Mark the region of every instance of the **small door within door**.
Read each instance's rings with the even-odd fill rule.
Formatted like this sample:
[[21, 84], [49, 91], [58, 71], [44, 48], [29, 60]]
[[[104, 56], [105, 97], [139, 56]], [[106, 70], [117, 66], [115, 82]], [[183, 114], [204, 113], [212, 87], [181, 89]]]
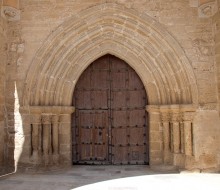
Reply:
[[93, 62], [81, 76], [76, 86], [73, 98], [73, 103], [77, 111], [73, 115], [73, 164], [148, 164], [148, 131], [145, 107], [147, 103], [146, 95], [144, 87], [139, 77], [131, 67], [123, 61], [111, 55], [106, 55]]

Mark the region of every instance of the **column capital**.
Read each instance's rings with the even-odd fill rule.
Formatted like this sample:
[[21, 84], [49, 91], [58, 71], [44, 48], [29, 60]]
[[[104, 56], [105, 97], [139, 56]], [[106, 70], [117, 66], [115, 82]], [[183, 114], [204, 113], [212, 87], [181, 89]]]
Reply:
[[184, 105], [180, 105], [180, 111], [183, 112], [195, 112], [197, 108], [197, 106], [193, 104], [186, 104]]
[[146, 111], [150, 113], [160, 113], [160, 106], [156, 105], [147, 105], [146, 107]]
[[51, 114], [51, 119], [52, 123], [58, 123], [59, 121], [59, 115], [57, 114], [53, 114], [52, 116]]
[[71, 113], [75, 112], [75, 107], [71, 106], [22, 106], [24, 107], [20, 107], [20, 112], [22, 113], [37, 114], [41, 113], [39, 114], [73, 114]]
[[182, 116], [183, 121], [188, 121], [192, 122], [194, 118], [195, 114], [195, 112], [184, 112], [183, 111]]
[[51, 124], [51, 114], [42, 114], [42, 123], [45, 124]]
[[41, 114], [34, 114], [32, 115], [31, 116], [31, 123], [33, 124], [37, 124], [41, 123]]
[[169, 122], [170, 120], [170, 106], [168, 105], [162, 105], [161, 107], [160, 105], [160, 110], [161, 118], [162, 122]]
[[181, 118], [180, 112], [179, 112], [175, 110], [175, 112], [174, 110], [171, 114], [171, 118], [172, 122], [178, 122], [182, 119]]

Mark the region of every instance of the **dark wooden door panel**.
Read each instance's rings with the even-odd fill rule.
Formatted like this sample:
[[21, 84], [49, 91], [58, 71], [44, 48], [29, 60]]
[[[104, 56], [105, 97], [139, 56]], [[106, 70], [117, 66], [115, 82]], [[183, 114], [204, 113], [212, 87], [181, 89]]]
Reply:
[[116, 91], [112, 91], [111, 95], [112, 97], [112, 104], [111, 102], [112, 109], [119, 109], [126, 108], [127, 106], [127, 91], [121, 91], [123, 90], [119, 91], [118, 90]]
[[112, 123], [113, 127], [123, 127], [127, 126], [128, 123], [127, 118], [127, 113], [126, 109], [125, 111], [116, 110], [112, 110]]
[[148, 163], [148, 158], [146, 156], [146, 146], [131, 146], [129, 150], [130, 154], [129, 155], [129, 160], [130, 164], [146, 164], [147, 161]]
[[129, 107], [132, 108], [140, 108], [145, 109], [145, 102], [146, 102], [145, 98], [145, 94], [144, 90], [132, 90], [130, 91], [129, 92]]
[[127, 146], [128, 143], [127, 138], [127, 127], [121, 128], [123, 127], [116, 127], [112, 128], [112, 142], [113, 146]]
[[126, 146], [116, 146], [112, 148], [112, 152], [113, 154], [112, 159], [112, 163], [115, 164], [129, 164], [128, 161], [129, 163], [128, 156], [128, 147]]
[[91, 93], [90, 91], [83, 90], [79, 90], [75, 92], [76, 95], [74, 95], [78, 98], [75, 99], [75, 106], [79, 109], [90, 109], [92, 108], [92, 104]]
[[129, 89], [132, 89], [130, 90], [135, 89], [143, 89], [143, 87], [144, 87], [142, 82], [138, 76], [137, 78], [137, 75], [134, 71], [130, 69], [128, 74], [129, 76]]
[[108, 111], [103, 111], [105, 110], [100, 111], [94, 110], [96, 111], [90, 110], [80, 110], [79, 113], [78, 126], [80, 126], [78, 129], [78, 134], [79, 134], [78, 138], [79, 160], [81, 162], [93, 163], [97, 161], [108, 161]]
[[112, 83], [112, 89], [115, 90], [119, 90], [126, 89], [126, 84], [127, 74], [126, 72], [122, 72], [118, 71], [119, 72], [112, 72], [111, 75], [112, 79], [111, 77]]
[[108, 104], [109, 94], [108, 90], [93, 90], [91, 93], [92, 108], [94, 109], [98, 109], [100, 110], [104, 109], [108, 109]]
[[138, 109], [134, 110], [130, 110], [129, 115], [129, 126], [137, 126], [146, 127], [143, 125], [146, 125], [146, 121], [145, 123], [146, 118], [146, 114], [145, 110], [141, 109], [140, 110]]
[[96, 89], [102, 90], [109, 89], [109, 71], [107, 70], [91, 70], [91, 90]]
[[147, 103], [146, 95], [143, 84], [133, 69], [123, 61], [111, 55], [106, 55], [93, 62], [81, 76], [75, 88], [73, 103], [76, 109], [73, 120], [73, 163], [92, 164], [146, 164], [148, 161], [148, 136], [147, 121], [145, 107]]

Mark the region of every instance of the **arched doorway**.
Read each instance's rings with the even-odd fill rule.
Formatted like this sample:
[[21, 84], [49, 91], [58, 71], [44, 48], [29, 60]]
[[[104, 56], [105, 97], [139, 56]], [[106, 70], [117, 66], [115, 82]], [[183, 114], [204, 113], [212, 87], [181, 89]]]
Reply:
[[73, 136], [73, 164], [149, 164], [149, 146], [147, 118], [146, 110], [147, 100], [145, 89], [141, 80], [134, 70], [124, 61], [112, 55], [108, 54], [94, 61], [84, 72], [81, 76], [75, 88], [73, 99], [73, 105], [75, 106], [76, 110], [73, 116], [73, 124], [72, 128]]

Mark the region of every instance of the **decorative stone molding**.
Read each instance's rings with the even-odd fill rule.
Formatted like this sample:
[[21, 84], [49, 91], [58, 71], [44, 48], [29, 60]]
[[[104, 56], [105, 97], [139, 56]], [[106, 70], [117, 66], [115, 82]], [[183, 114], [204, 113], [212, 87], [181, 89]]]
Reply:
[[168, 122], [170, 122], [171, 118], [171, 116], [169, 106], [161, 106], [160, 109], [161, 116], [161, 120], [163, 123]]
[[[72, 139], [70, 138], [71, 134], [64, 131], [71, 131], [70, 127], [71, 125], [71, 115], [75, 110], [75, 108], [71, 106], [29, 106], [25, 107], [20, 107], [20, 112], [23, 114], [30, 114], [31, 140], [30, 148], [31, 148], [30, 160], [33, 164], [38, 165], [58, 165], [60, 160], [60, 156], [67, 153], [66, 152], [62, 152], [62, 148], [60, 146], [60, 142], [67, 138]], [[62, 137], [63, 131], [69, 136], [67, 137]]]
[[218, 9], [218, 5], [217, 0], [214, 0], [216, 1], [206, 3], [201, 5], [201, 6], [198, 7], [198, 9], [199, 17], [204, 18], [206, 18], [211, 17], [215, 15], [216, 12], [217, 14]]
[[9, 21], [16, 21], [20, 20], [20, 10], [17, 9], [13, 7], [9, 6], [2, 6], [1, 11], [1, 16], [4, 18]]
[[[193, 69], [184, 51], [175, 38], [159, 23], [146, 14], [140, 14], [134, 10], [129, 9], [114, 3], [104, 3], [90, 8], [78, 13], [58, 27], [48, 38], [36, 54], [28, 72], [24, 88], [24, 93], [22, 105], [39, 105], [40, 103], [46, 105], [72, 105], [72, 95], [77, 81], [84, 70], [96, 59], [106, 54], [111, 54], [127, 62], [137, 73], [143, 82], [148, 93], [148, 102], [153, 105], [193, 103], [198, 103], [198, 94], [196, 80]], [[153, 76], [150, 70], [152, 61], [156, 65]], [[44, 82], [49, 80], [50, 76], [62, 76], [62, 79], [58, 77], [53, 77], [53, 82]], [[133, 33], [138, 34], [133, 38]], [[79, 48], [80, 52], [74, 50]], [[180, 90], [182, 93], [175, 93]], [[120, 37], [123, 32], [123, 38]], [[160, 63], [162, 59], [164, 64]], [[40, 71], [41, 75], [37, 75]], [[74, 34], [79, 33], [79, 36]], [[42, 77], [47, 75], [47, 78]], [[87, 35], [80, 35], [84, 33]], [[45, 68], [51, 68], [50, 70]]]
[[75, 111], [75, 107], [71, 106], [28, 106], [24, 107], [20, 107], [20, 111], [21, 113], [38, 114], [44, 114], [42, 113], [47, 114], [71, 114]]
[[41, 115], [39, 114], [33, 114], [35, 115], [31, 115], [31, 123], [33, 124], [37, 124], [41, 123]]
[[42, 114], [42, 123], [45, 124], [51, 124], [51, 115], [47, 114]]
[[160, 113], [160, 106], [156, 105], [147, 105], [146, 107], [146, 111], [150, 113]]

